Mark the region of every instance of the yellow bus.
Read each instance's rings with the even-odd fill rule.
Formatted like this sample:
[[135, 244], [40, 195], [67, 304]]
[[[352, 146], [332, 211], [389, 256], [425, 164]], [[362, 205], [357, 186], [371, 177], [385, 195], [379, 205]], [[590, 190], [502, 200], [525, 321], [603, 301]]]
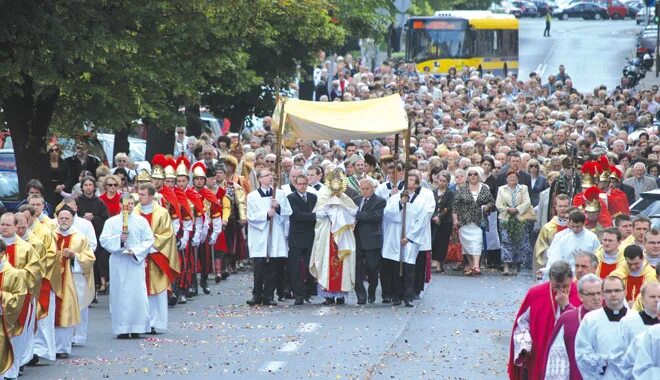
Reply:
[[519, 65], [518, 56], [518, 43], [519, 22], [513, 15], [495, 14], [489, 11], [438, 11], [435, 16], [423, 17], [411, 17], [406, 24], [405, 47], [407, 62], [415, 62], [418, 72], [424, 72], [427, 67], [432, 74], [446, 75], [450, 67], [454, 67], [459, 73], [465, 65], [482, 73], [491, 73], [504, 76], [518, 72]]

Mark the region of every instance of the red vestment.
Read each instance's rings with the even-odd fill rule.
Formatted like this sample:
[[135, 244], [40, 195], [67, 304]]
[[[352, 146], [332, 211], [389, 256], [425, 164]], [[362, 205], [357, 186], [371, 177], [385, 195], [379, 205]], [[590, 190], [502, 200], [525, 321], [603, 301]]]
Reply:
[[610, 275], [610, 273], [617, 269], [618, 263], [614, 262], [616, 263], [609, 264], [605, 262], [601, 262], [599, 263], [600, 267], [600, 271], [599, 273], [601, 279], [604, 279]]
[[545, 359], [542, 365], [541, 376], [545, 376], [547, 367], [547, 363], [552, 345], [560, 331], [563, 329], [563, 342], [569, 362], [570, 371], [569, 376], [569, 380], [583, 380], [576, 361], [575, 354], [575, 340], [578, 328], [583, 318], [589, 311], [584, 308], [584, 305], [570, 310], [568, 310], [561, 315], [554, 327], [551, 338], [548, 342], [545, 352]]
[[620, 214], [630, 215], [630, 211], [628, 201], [626, 194], [622, 191], [618, 189], [610, 189], [608, 196], [608, 210], [611, 216], [614, 218]]
[[[612, 218], [605, 203], [602, 199], [598, 199], [601, 207], [601, 210], [598, 219], [598, 224], [605, 228], [612, 227]], [[573, 202], [573, 206], [581, 208], [585, 208], [585, 203], [584, 192], [581, 192], [574, 196]]]
[[[527, 369], [529, 374], [529, 379], [540, 379], [543, 365], [545, 362], [545, 350], [552, 333], [556, 318], [557, 307], [552, 290], [550, 281], [532, 287], [528, 291], [516, 316], [510, 341], [510, 353], [508, 367], [509, 379], [514, 380], [523, 380], [523, 369]], [[529, 332], [532, 342], [532, 347], [528, 357], [520, 366], [513, 363], [519, 353], [514, 352], [514, 334], [518, 327], [518, 322], [521, 316], [529, 311]], [[578, 297], [576, 284], [572, 281], [569, 296], [569, 304], [577, 307], [581, 305], [581, 301]], [[564, 310], [570, 309], [570, 306]]]

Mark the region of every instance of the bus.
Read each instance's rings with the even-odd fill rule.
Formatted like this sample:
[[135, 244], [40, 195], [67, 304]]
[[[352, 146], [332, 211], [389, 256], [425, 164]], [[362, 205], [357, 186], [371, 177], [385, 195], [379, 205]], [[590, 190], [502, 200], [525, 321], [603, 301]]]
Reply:
[[424, 72], [427, 67], [433, 75], [446, 75], [450, 67], [454, 67], [459, 73], [465, 65], [474, 70], [478, 70], [480, 74], [489, 73], [505, 76], [518, 72], [519, 65], [518, 56], [518, 46], [519, 22], [513, 15], [497, 14], [487, 11], [439, 11], [433, 16], [411, 18], [406, 22], [405, 37], [406, 61], [415, 63], [418, 72]]

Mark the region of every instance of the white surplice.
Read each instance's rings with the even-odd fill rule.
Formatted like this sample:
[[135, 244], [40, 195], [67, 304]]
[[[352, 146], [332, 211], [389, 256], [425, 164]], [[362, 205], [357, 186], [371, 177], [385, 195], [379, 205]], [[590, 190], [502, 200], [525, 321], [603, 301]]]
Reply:
[[[270, 222], [267, 213], [270, 208], [271, 202], [271, 197], [262, 197], [258, 190], [249, 193], [247, 197], [248, 244], [250, 258], [265, 258], [268, 250]], [[275, 213], [272, 218], [272, 233], [270, 237], [270, 245], [269, 257], [277, 258], [288, 257], [288, 251], [285, 234], [285, 228], [288, 223], [288, 218], [293, 212], [283, 191], [277, 191], [276, 196], [280, 209], [279, 213]]]
[[[402, 232], [402, 210], [399, 209], [400, 193], [393, 195], [388, 199], [384, 210], [383, 223], [383, 242], [382, 257], [394, 261], [400, 261], [400, 255]], [[410, 242], [404, 246], [403, 259], [405, 263], [414, 265], [420, 249], [420, 244], [423, 237], [425, 216], [422, 207], [415, 203], [408, 203], [406, 207], [406, 227], [405, 236]]]
[[660, 325], [654, 325], [645, 333], [638, 338], [640, 338], [639, 345], [632, 373], [634, 378], [638, 380], [656, 380], [660, 379]]
[[122, 253], [121, 241], [122, 223], [122, 213], [107, 220], [99, 240], [101, 244], [110, 254], [109, 266], [110, 272], [110, 308], [113, 334], [144, 333], [151, 331], [148, 300], [145, 276], [145, 260], [150, 251], [154, 241], [153, 233], [146, 219], [141, 216], [133, 214], [129, 215], [129, 232], [126, 247], [134, 252], [134, 256]]
[[431, 220], [436, 206], [435, 198], [432, 190], [424, 187], [420, 187], [420, 192], [414, 200], [412, 204], [418, 204], [422, 210], [422, 224], [424, 226], [419, 249], [421, 251], [430, 251], [432, 248]]
[[544, 279], [548, 280], [548, 270], [554, 262], [562, 260], [567, 262], [575, 272], [575, 257], [578, 251], [584, 251], [594, 253], [600, 245], [598, 238], [594, 233], [585, 228], [580, 233], [576, 234], [569, 229], [563, 230], [555, 235], [547, 252], [548, 260], [545, 268], [541, 269], [544, 273]]
[[[614, 354], [613, 349], [618, 340], [619, 321], [610, 321], [604, 309], [602, 308], [597, 310], [592, 311], [585, 316], [578, 329], [575, 342], [575, 355], [577, 364], [583, 379], [609, 379], [616, 380], [617, 378], [609, 363], [613, 361]], [[628, 309], [624, 308], [618, 312], [624, 312]]]
[[632, 371], [638, 349], [637, 344], [635, 344], [635, 338], [639, 335], [647, 331], [650, 326], [645, 325], [639, 313], [634, 311], [630, 310], [624, 318], [619, 322], [617, 340], [613, 349], [613, 359], [608, 366], [613, 371], [614, 375], [617, 380], [628, 380], [633, 379], [632, 375]]

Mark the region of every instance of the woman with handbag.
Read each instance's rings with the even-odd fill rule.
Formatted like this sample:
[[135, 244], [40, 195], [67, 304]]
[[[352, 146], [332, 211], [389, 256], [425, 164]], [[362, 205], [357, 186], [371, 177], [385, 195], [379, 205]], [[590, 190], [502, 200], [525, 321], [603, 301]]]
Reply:
[[509, 171], [506, 176], [507, 183], [499, 188], [496, 205], [499, 212], [501, 241], [502, 261], [504, 265], [503, 275], [508, 276], [512, 274], [516, 274], [518, 269], [523, 266], [528, 267], [531, 265], [531, 261], [532, 247], [530, 243], [530, 237], [528, 232], [527, 223], [536, 219], [536, 217], [532, 207], [527, 186], [518, 184], [518, 172], [513, 171]]
[[481, 167], [470, 167], [467, 171], [467, 183], [457, 188], [453, 204], [453, 214], [454, 224], [458, 226], [461, 244], [463, 248], [464, 255], [467, 255], [468, 263], [463, 272], [467, 276], [481, 274], [480, 265], [480, 259], [483, 249], [483, 233], [482, 226], [484, 217], [494, 204], [494, 200], [488, 186], [483, 183], [481, 177], [483, 172]]
[[444, 273], [444, 265], [447, 254], [450, 236], [454, 228], [452, 213], [453, 208], [454, 192], [448, 188], [451, 177], [448, 171], [441, 171], [440, 168], [434, 168], [431, 172], [431, 177], [433, 181], [433, 193], [435, 198], [436, 206], [432, 219], [432, 257], [433, 261], [436, 265], [436, 273]]

